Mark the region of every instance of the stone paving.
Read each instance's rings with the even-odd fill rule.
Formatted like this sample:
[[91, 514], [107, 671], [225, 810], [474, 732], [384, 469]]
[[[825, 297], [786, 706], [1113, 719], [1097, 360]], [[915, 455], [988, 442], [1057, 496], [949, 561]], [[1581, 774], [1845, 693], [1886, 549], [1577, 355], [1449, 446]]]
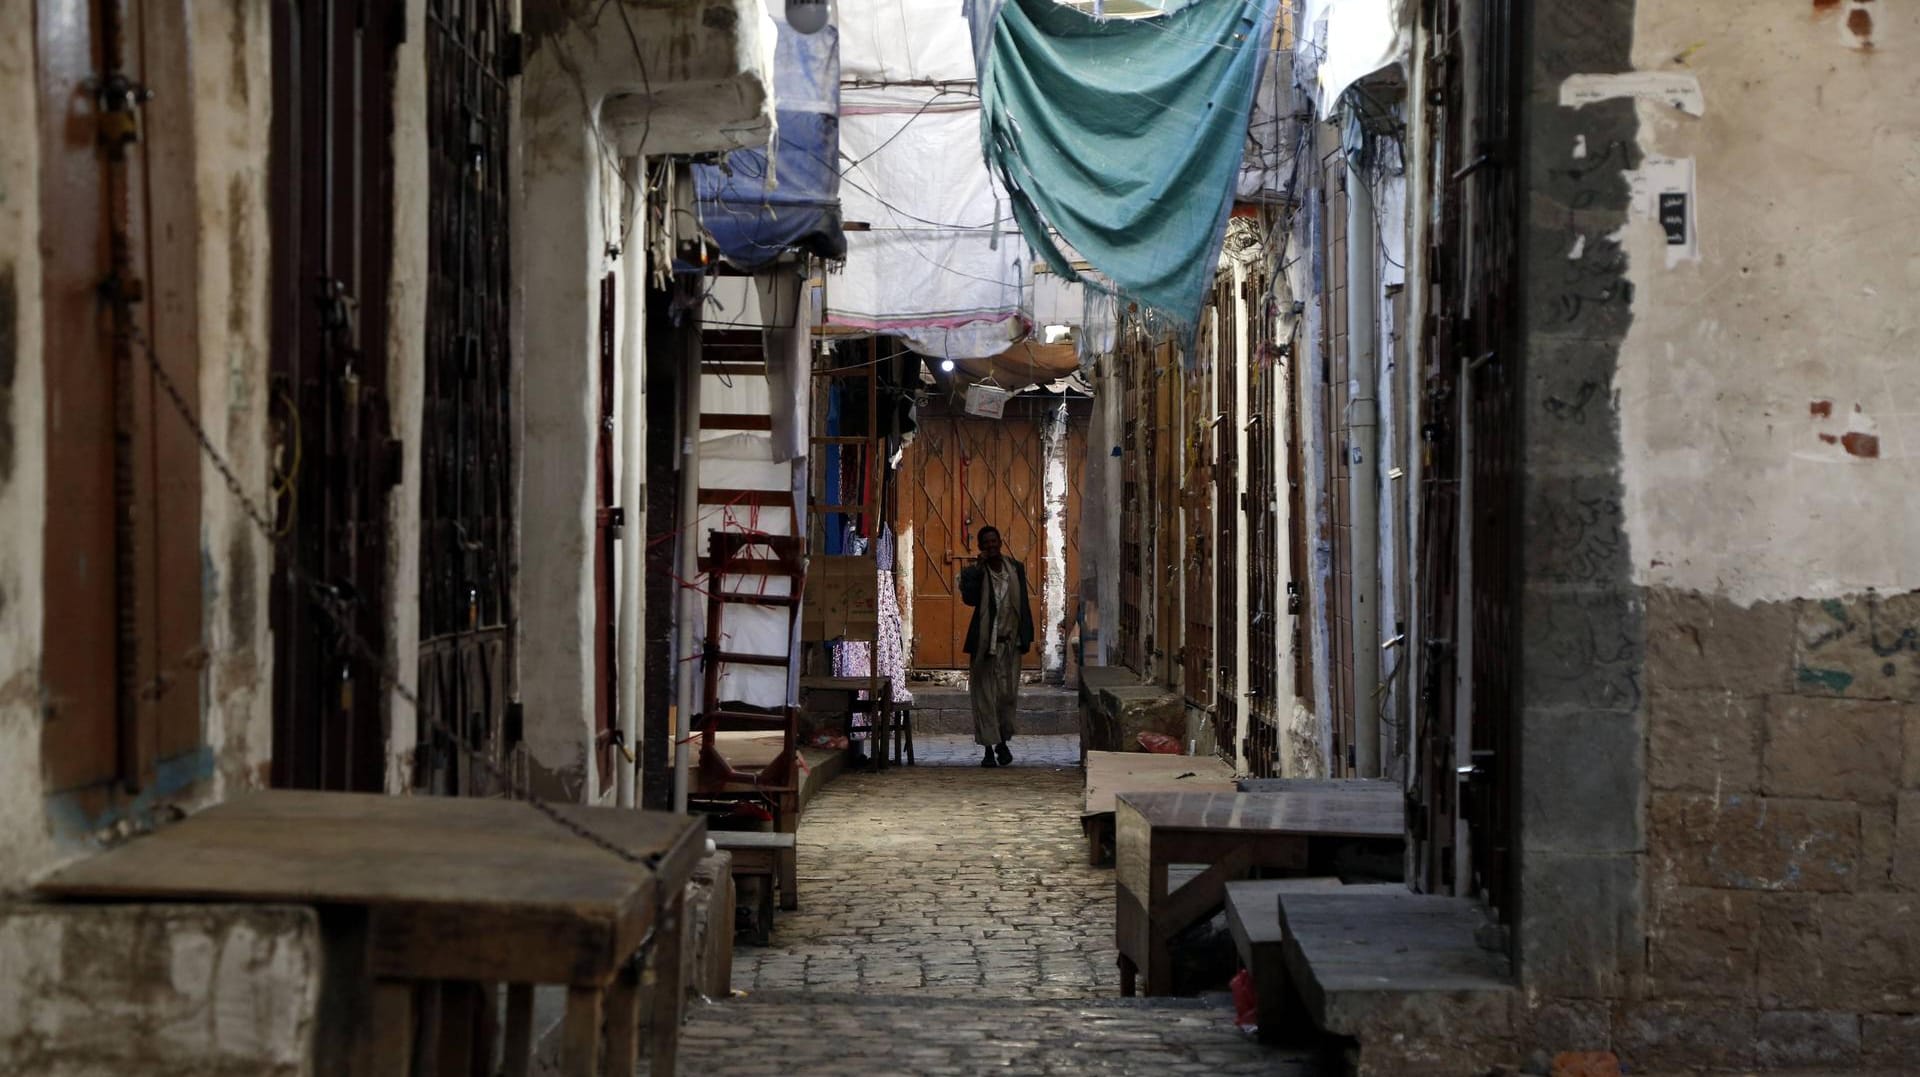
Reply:
[[801, 908], [777, 918], [771, 947], [736, 947], [733, 983], [741, 996], [694, 1005], [683, 1043], [681, 1071], [691, 1075], [879, 1074], [954, 1077], [977, 1074], [1317, 1074], [1339, 1072], [1308, 1054], [1260, 1048], [1235, 1029], [1223, 1000], [1118, 1000], [1112, 872], [1087, 866], [1078, 818], [1082, 789], [1077, 736], [1017, 738], [1013, 767], [984, 769], [969, 737], [932, 737], [917, 745], [922, 765], [842, 774], [808, 806], [798, 837]]
[[992, 1074], [1019, 1077], [1266, 1075], [1273, 1077], [1323, 1077], [1340, 1072], [1338, 1060], [1307, 1052], [1269, 1049], [1248, 1042], [1219, 1007], [1185, 1001], [1084, 1000], [1080, 1001], [920, 1000], [903, 993], [884, 999], [807, 993], [696, 1006], [681, 1043], [682, 1073], [704, 1077], [852, 1075], [959, 1077]]
[[777, 917], [771, 947], [736, 949], [734, 986], [751, 991], [813, 988], [829, 992], [918, 990], [952, 996], [1081, 998], [1117, 992], [1111, 871], [1088, 867], [1077, 816], [1083, 781], [1077, 769], [1031, 766], [985, 769], [967, 744], [967, 765], [902, 767], [878, 773], [849, 772], [836, 779], [808, 806], [798, 837], [800, 909]]
[[[1079, 764], [1079, 738], [1077, 734], [1019, 736], [1010, 741], [1009, 748], [1015, 755], [1013, 767], [1077, 768]], [[970, 735], [921, 735], [915, 737], [915, 760], [919, 766], [968, 766], [978, 768], [983, 750]], [[1078, 806], [1074, 805], [1076, 827]], [[1076, 771], [1075, 782], [1080, 781]]]

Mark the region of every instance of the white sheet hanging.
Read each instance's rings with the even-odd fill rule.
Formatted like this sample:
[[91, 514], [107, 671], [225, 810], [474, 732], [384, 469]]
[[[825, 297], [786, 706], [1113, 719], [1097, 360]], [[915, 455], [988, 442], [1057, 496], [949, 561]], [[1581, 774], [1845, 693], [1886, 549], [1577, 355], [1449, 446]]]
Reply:
[[1401, 60], [1410, 48], [1410, 33], [1405, 0], [1326, 0], [1326, 51], [1317, 72], [1319, 117], [1326, 120], [1345, 89], [1366, 76]]
[[869, 231], [849, 231], [847, 263], [827, 283], [827, 323], [886, 332], [931, 328], [952, 329], [972, 323], [1002, 321], [1021, 311], [1028, 258], [1006, 200], [991, 178], [980, 153], [980, 116], [976, 100], [960, 95], [939, 95], [922, 87], [920, 105], [877, 108], [859, 104], [851, 92], [844, 95], [841, 140], [843, 159], [842, 203], [845, 220], [867, 224]]
[[958, 0], [837, 0], [837, 25], [840, 34], [841, 76], [844, 83], [875, 82], [901, 83], [975, 80], [976, 75], [971, 31]]

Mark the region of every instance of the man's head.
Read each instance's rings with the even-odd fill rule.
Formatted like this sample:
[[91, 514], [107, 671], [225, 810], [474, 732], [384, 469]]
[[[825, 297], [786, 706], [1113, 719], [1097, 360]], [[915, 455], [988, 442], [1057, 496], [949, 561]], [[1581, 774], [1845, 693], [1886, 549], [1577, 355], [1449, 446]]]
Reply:
[[976, 541], [982, 558], [997, 565], [1001, 557], [1002, 547], [1002, 539], [999, 530], [990, 524], [977, 531]]

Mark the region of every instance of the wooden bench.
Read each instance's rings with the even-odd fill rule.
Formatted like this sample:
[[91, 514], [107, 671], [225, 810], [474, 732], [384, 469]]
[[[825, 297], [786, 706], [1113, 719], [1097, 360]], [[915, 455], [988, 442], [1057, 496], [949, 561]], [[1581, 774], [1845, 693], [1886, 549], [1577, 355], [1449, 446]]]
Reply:
[[[1260, 870], [1281, 874], [1306, 875], [1331, 846], [1359, 841], [1397, 848], [1403, 841], [1403, 803], [1397, 790], [1363, 791], [1307, 789], [1281, 793], [1120, 793], [1116, 805], [1116, 936], [1122, 995], [1134, 995], [1137, 977], [1145, 974], [1147, 995], [1167, 995], [1173, 986], [1169, 944], [1177, 933], [1223, 908], [1226, 883]], [[1201, 870], [1190, 879], [1170, 887], [1170, 867], [1175, 864], [1201, 865]]]
[[1086, 776], [1082, 818], [1083, 831], [1087, 839], [1089, 863], [1095, 867], [1110, 861], [1114, 837], [1115, 797], [1121, 792], [1233, 792], [1234, 769], [1216, 756], [1191, 756], [1135, 752], [1085, 751]]
[[[476, 1012], [438, 1005], [445, 981], [480, 986], [468, 997], [492, 998], [493, 984], [507, 984], [504, 1073], [524, 1077], [531, 1061], [534, 984], [567, 985], [560, 1067], [568, 1077], [635, 1073], [642, 1037], [649, 1039], [652, 1075], [673, 1075], [684, 1004], [682, 947], [686, 885], [706, 843], [704, 821], [665, 813], [573, 805], [553, 807], [566, 826], [518, 801], [475, 798], [408, 797], [278, 790], [245, 794], [66, 867], [36, 885], [47, 898], [95, 901], [196, 901], [315, 905], [329, 956], [323, 993], [351, 1000], [352, 1018], [326, 1029], [315, 1046], [314, 1072], [354, 1077], [409, 1073], [416, 1033], [428, 1044], [474, 1045]], [[650, 1012], [641, 1008], [643, 978], [655, 976]]]
[[731, 872], [737, 885], [742, 879], [759, 880], [760, 891], [754, 914], [755, 918], [754, 942], [759, 945], [769, 945], [774, 914], [774, 896], [777, 883], [781, 893], [783, 907], [792, 908], [787, 900], [797, 885], [796, 840], [794, 834], [756, 831], [732, 832], [720, 831], [709, 834], [717, 849], [729, 851], [732, 859]]

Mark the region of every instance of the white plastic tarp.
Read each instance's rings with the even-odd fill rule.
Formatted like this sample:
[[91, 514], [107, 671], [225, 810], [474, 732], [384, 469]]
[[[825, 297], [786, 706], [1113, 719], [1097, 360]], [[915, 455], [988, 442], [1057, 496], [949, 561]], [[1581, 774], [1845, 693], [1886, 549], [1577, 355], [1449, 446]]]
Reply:
[[703, 326], [712, 329], [743, 330], [760, 329], [767, 370], [766, 378], [742, 376], [729, 379], [744, 395], [722, 397], [710, 394], [723, 384], [717, 380], [703, 390], [703, 411], [767, 413], [771, 418], [771, 459], [784, 461], [805, 456], [810, 383], [808, 350], [814, 318], [797, 266], [778, 265], [747, 277], [713, 277], [702, 306]]
[[976, 77], [971, 31], [959, 0], [838, 0], [836, 23], [840, 33], [841, 76], [844, 83], [899, 83], [973, 81]]
[[[703, 438], [700, 448], [700, 486], [709, 489], [791, 491], [794, 463], [772, 461], [772, 441], [767, 433], [731, 432]], [[791, 653], [790, 612], [787, 608], [731, 603], [724, 605], [719, 649], [741, 654], [782, 655]], [[749, 531], [780, 535], [796, 533], [792, 508], [743, 504], [701, 506], [695, 527], [703, 557], [711, 531]], [[789, 702], [786, 668], [724, 663], [719, 666], [719, 701], [741, 702], [760, 707], [780, 707]], [[749, 399], [766, 400], [765, 382], [760, 379], [731, 379], [732, 383], [708, 374], [702, 380], [703, 409], [748, 411]], [[784, 577], [729, 573], [716, 581], [704, 575], [691, 582], [703, 591], [716, 587], [736, 593], [790, 594], [790, 585]], [[697, 639], [707, 638], [706, 600], [703, 592], [695, 603], [694, 629]]]
[[827, 281], [827, 323], [886, 332], [925, 329], [952, 329], [978, 322], [1000, 322], [1022, 311], [1028, 256], [1005, 199], [990, 176], [980, 153], [980, 116], [977, 100], [962, 94], [939, 94], [923, 88], [921, 105], [877, 107], [848, 104], [853, 94], [844, 94], [841, 139], [843, 157], [842, 200], [844, 219], [865, 224], [868, 230], [849, 230], [847, 262]]
[[1410, 49], [1410, 34], [1405, 0], [1307, 0], [1302, 11], [1303, 42], [1312, 39], [1315, 21], [1324, 15], [1324, 52], [1320, 57], [1315, 81], [1319, 118], [1326, 119], [1346, 89], [1366, 76], [1400, 61]]

